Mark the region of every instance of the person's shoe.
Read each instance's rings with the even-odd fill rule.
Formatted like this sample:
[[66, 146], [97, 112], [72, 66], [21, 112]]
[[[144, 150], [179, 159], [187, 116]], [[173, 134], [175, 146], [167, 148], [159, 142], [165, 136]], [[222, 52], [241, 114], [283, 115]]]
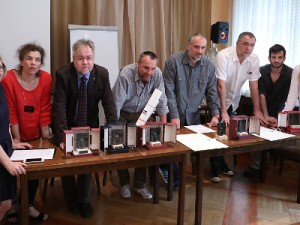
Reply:
[[68, 201], [67, 204], [68, 211], [70, 211], [72, 213], [78, 213], [79, 211], [79, 206], [77, 202], [73, 201]]
[[80, 212], [82, 217], [84, 218], [88, 218], [92, 216], [94, 212], [92, 207], [89, 201], [88, 203], [84, 203], [80, 204]]
[[148, 200], [148, 199], [152, 199], [153, 197], [151, 193], [149, 192], [147, 188], [137, 189], [136, 187], [134, 190], [139, 194], [143, 197], [141, 198]]
[[13, 202], [11, 207], [7, 215], [7, 221], [10, 223], [17, 223], [18, 221], [18, 201], [16, 198]]
[[222, 166], [220, 169], [222, 172], [224, 174], [228, 176], [233, 176], [234, 174], [234, 172], [226, 165]]
[[18, 213], [16, 212], [12, 212], [14, 213], [9, 212], [7, 215], [7, 221], [10, 223], [17, 223], [18, 221]]
[[29, 214], [30, 218], [31, 218], [37, 221], [42, 222], [48, 219], [48, 215], [42, 212], [40, 212], [33, 207], [34, 206], [30, 206], [28, 208], [29, 210]]
[[166, 183], [167, 185], [168, 181], [168, 170], [167, 169], [163, 169], [159, 168], [159, 172], [165, 184]]
[[121, 197], [126, 198], [130, 198], [131, 197], [131, 193], [130, 186], [128, 183], [127, 185], [123, 185], [121, 188]]
[[243, 175], [245, 176], [243, 177], [256, 177], [259, 173], [259, 169], [255, 169], [250, 167], [248, 169], [244, 171]]
[[233, 176], [234, 174], [234, 172], [230, 170], [226, 171], [222, 171], [222, 173], [228, 176]]
[[215, 177], [211, 177], [211, 180], [216, 183], [219, 183], [221, 180], [219, 176], [213, 176]]

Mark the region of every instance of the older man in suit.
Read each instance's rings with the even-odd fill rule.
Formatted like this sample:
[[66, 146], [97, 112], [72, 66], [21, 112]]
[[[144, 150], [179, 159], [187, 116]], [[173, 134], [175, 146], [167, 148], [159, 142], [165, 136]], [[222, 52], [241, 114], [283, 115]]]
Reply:
[[[53, 105], [53, 125], [56, 141], [63, 149], [64, 131], [72, 127], [87, 126], [94, 128], [99, 128], [99, 112], [98, 105], [101, 100], [107, 122], [114, 122], [116, 119], [116, 110], [112, 93], [109, 81], [109, 75], [107, 69], [98, 65], [94, 64], [94, 43], [89, 40], [81, 39], [73, 44], [73, 62], [57, 70], [56, 75], [56, 81]], [[62, 181], [64, 193], [67, 200], [69, 211], [74, 212], [80, 211], [82, 217], [87, 218], [93, 216], [93, 209], [90, 203], [90, 196], [91, 174], [78, 175], [76, 183], [75, 176], [62, 177]]]

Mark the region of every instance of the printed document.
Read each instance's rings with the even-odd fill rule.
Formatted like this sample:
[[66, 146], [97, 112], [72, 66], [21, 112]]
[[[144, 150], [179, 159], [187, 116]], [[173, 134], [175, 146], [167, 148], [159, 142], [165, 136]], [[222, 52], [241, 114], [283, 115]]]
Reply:
[[47, 148], [43, 149], [39, 149], [21, 150], [15, 150], [10, 158], [13, 161], [22, 161], [26, 159], [36, 158], [49, 159], [53, 159], [54, 154], [55, 152], [55, 148]]

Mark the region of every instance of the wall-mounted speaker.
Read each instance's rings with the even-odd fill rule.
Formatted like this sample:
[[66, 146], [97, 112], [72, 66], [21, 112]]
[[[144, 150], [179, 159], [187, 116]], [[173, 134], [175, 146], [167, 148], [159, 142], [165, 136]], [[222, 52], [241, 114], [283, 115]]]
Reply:
[[211, 26], [211, 41], [212, 39], [213, 43], [222, 44], [226, 44], [228, 41], [229, 27], [229, 23], [227, 22], [217, 22]]

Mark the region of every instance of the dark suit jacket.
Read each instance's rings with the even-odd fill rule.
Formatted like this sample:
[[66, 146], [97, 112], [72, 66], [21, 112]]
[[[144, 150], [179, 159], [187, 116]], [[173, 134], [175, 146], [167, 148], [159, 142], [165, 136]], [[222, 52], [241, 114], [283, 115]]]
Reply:
[[[52, 111], [53, 109], [53, 128], [57, 144], [62, 143], [64, 139], [64, 131], [77, 126], [76, 121], [76, 110], [78, 90], [78, 76], [73, 63], [71, 63], [56, 71], [56, 80]], [[95, 128], [99, 128], [99, 110], [98, 106], [100, 100], [101, 101], [107, 122], [112, 122], [116, 121], [116, 109], [110, 85], [108, 72], [105, 68], [95, 64], [90, 74], [88, 85], [88, 126]]]

